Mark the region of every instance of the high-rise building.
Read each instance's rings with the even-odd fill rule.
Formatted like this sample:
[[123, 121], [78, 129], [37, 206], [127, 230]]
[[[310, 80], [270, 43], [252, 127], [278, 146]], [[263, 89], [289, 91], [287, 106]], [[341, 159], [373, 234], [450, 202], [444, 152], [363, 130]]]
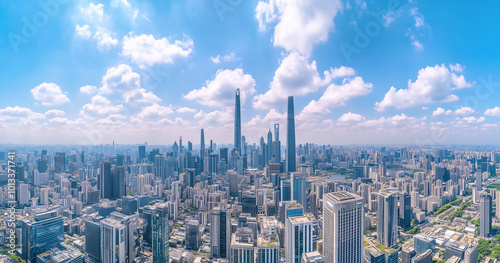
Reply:
[[281, 187], [280, 193], [281, 197], [280, 200], [283, 201], [291, 201], [292, 199], [292, 187], [291, 180], [282, 180], [280, 183], [280, 189]]
[[306, 183], [305, 174], [296, 173], [292, 173], [291, 175], [292, 195], [292, 200], [295, 200], [299, 203], [304, 207], [306, 207]]
[[267, 234], [261, 234], [257, 237], [256, 260], [257, 263], [279, 263], [281, 258], [280, 251], [280, 244], [279, 239], [277, 234], [265, 233]]
[[138, 203], [136, 198], [131, 196], [124, 196], [122, 199], [122, 213], [126, 215], [131, 215], [137, 212], [138, 208]]
[[470, 244], [465, 253], [464, 258], [464, 263], [474, 263], [478, 262], [478, 249], [479, 245], [477, 244]]
[[169, 247], [168, 243], [169, 237], [169, 228], [168, 211], [168, 207], [166, 203], [159, 205], [152, 215], [152, 221], [151, 225], [152, 229], [152, 245], [153, 263], [158, 263], [169, 262]]
[[236, 230], [236, 232], [232, 234], [231, 240], [231, 244], [230, 249], [231, 249], [230, 258], [230, 262], [247, 263], [254, 263], [254, 250], [253, 241], [254, 241], [252, 228], [245, 227], [241, 227]]
[[137, 250], [135, 245], [138, 238], [138, 228], [137, 230], [138, 223], [138, 219], [136, 215], [127, 215], [117, 212], [112, 212], [109, 217], [116, 220], [125, 227], [124, 229], [125, 251], [125, 263], [132, 263], [137, 255]]
[[496, 216], [499, 220], [500, 218], [500, 190], [497, 190], [496, 193]]
[[204, 133], [204, 129], [201, 129], [201, 133], [200, 146], [200, 161], [203, 168], [204, 158], [205, 142]]
[[97, 218], [93, 218], [89, 220], [85, 220], [85, 251], [93, 263], [94, 262], [100, 262], [100, 246], [101, 242], [100, 227], [99, 221], [103, 219], [101, 216]]
[[146, 150], [144, 145], [140, 145], [139, 147], [138, 145], [138, 151], [139, 153], [138, 152], [139, 163], [141, 163], [146, 157]]
[[479, 237], [484, 238], [489, 237], [491, 233], [492, 225], [492, 200], [491, 195], [485, 193], [480, 195], [480, 230]]
[[237, 150], [238, 152], [241, 156], [241, 135], [242, 137], [241, 130], [241, 118], [240, 97], [240, 89], [236, 89], [235, 94], [235, 114], [234, 135], [234, 143], [233, 147], [238, 149]]
[[479, 170], [475, 175], [476, 179], [476, 184], [475, 182], [477, 190], [480, 191], [482, 190], [482, 174]]
[[302, 258], [302, 254], [310, 252], [314, 250], [313, 237], [313, 228], [314, 220], [309, 216], [301, 216], [297, 217], [290, 217], [285, 219], [285, 263], [300, 263]]
[[198, 221], [196, 220], [187, 220], [185, 224], [186, 232], [186, 238], [185, 240], [186, 246], [185, 246], [187, 250], [197, 251], [199, 247], [199, 240]]
[[271, 130], [269, 130], [267, 136], [267, 143], [266, 148], [267, 146], [266, 155], [266, 164], [270, 162], [272, 159], [273, 151], [273, 147], [272, 134]]
[[50, 211], [36, 214], [33, 220], [21, 220], [22, 240], [22, 259], [29, 263], [36, 263], [36, 256], [48, 250], [64, 241], [64, 237], [63, 220], [61, 216], [58, 216], [56, 211]]
[[431, 249], [429, 249], [425, 251], [416, 255], [412, 260], [412, 263], [432, 263], [432, 259], [433, 253]]
[[122, 166], [117, 166], [112, 168], [113, 186], [113, 198], [121, 198], [125, 196], [126, 196], [126, 187], [125, 168]]
[[405, 193], [401, 193], [398, 197], [398, 201], [399, 219], [398, 225], [404, 229], [409, 229], [411, 226], [412, 213], [411, 206], [411, 198], [409, 194]]
[[397, 192], [390, 191], [386, 190], [381, 190], [378, 194], [378, 201], [377, 224], [377, 241], [382, 244], [391, 247], [396, 244], [397, 240], [397, 223], [398, 219], [397, 206]]
[[101, 263], [124, 263], [126, 259], [125, 236], [125, 226], [117, 220], [111, 218], [107, 218], [100, 221], [101, 243]]
[[100, 198], [102, 199], [106, 198], [109, 199], [113, 198], [113, 180], [111, 172], [111, 166], [110, 162], [105, 161], [100, 164], [100, 167], [98, 181], [98, 186], [100, 193]]
[[57, 152], [54, 157], [54, 172], [57, 173], [63, 173], [66, 171], [65, 162], [65, 153], [63, 152]]
[[340, 263], [342, 262], [363, 263], [363, 222], [364, 218], [363, 203], [362, 197], [345, 191], [341, 192], [328, 193], [324, 196], [325, 200], [323, 207], [324, 214], [323, 221], [323, 254], [326, 263]]
[[228, 258], [230, 254], [231, 234], [231, 212], [228, 210], [220, 208], [217, 208], [211, 211], [210, 225], [211, 223], [210, 232], [211, 233], [210, 238], [211, 258]]
[[273, 142], [273, 150], [272, 148], [273, 157], [271, 161], [274, 163], [280, 163], [281, 161], [281, 144], [279, 138], [279, 124], [277, 123], [275, 124], [274, 125], [274, 131], [275, 139]]
[[287, 124], [287, 134], [286, 157], [286, 162], [287, 172], [296, 172], [296, 148], [295, 133], [294, 110], [294, 97], [289, 95], [288, 99], [288, 103]]

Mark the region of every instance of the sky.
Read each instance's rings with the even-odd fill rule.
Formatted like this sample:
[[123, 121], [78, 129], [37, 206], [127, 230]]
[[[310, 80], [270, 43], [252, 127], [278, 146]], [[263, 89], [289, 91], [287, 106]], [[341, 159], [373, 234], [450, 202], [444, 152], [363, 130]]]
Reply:
[[458, 144], [499, 145], [500, 115], [500, 15], [500, 2], [489, 1], [478, 4], [471, 1], [434, 1], [296, 0], [179, 0], [157, 1], [119, 0], [41, 0], [36, 3], [26, 0], [9, 0], [0, 2], [0, 143], [29, 144], [134, 144], [138, 143], [171, 144], [180, 137], [199, 144], [201, 128], [205, 129], [205, 138], [221, 144], [233, 142], [234, 129], [234, 92], [239, 87], [242, 95], [242, 132], [248, 143], [257, 143], [276, 123], [280, 124], [282, 142], [286, 137], [286, 98], [294, 95], [295, 103], [297, 144], [310, 143], [339, 145], [358, 144], [400, 144], [429, 146]]

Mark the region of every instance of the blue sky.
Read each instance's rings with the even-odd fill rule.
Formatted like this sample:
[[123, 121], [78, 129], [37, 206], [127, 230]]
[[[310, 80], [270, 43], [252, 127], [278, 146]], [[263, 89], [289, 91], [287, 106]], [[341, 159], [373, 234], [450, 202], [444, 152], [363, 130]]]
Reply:
[[454, 144], [498, 144], [500, 114], [499, 37], [500, 28], [499, 3], [491, 1], [479, 5], [469, 1], [440, 1], [286, 0], [245, 1], [231, 0], [206, 0], [138, 1], [128, 0], [94, 1], [40, 0], [37, 5], [25, 0], [0, 2], [1, 37], [0, 42], [0, 88], [0, 143], [69, 143], [73, 144], [140, 143], [171, 144], [179, 135], [198, 144], [200, 128], [205, 128], [205, 138], [228, 144], [233, 140], [233, 98], [236, 87], [242, 89], [242, 132], [250, 143], [256, 142], [277, 122], [285, 132], [286, 96], [295, 95], [297, 143], [354, 144], [410, 144], [431, 145]]

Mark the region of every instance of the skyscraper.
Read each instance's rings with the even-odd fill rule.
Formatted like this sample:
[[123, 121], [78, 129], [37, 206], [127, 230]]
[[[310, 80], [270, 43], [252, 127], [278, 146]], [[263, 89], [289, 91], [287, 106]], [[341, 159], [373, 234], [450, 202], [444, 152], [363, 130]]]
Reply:
[[396, 244], [397, 238], [397, 223], [398, 219], [397, 208], [397, 192], [394, 192], [386, 190], [381, 190], [378, 194], [378, 201], [377, 224], [377, 241], [380, 243], [390, 247]]
[[496, 193], [496, 217], [500, 219], [500, 190], [497, 190]]
[[201, 133], [200, 150], [200, 161], [203, 166], [204, 158], [205, 141], [204, 136], [204, 129], [201, 129]]
[[241, 155], [241, 119], [240, 98], [240, 89], [236, 89], [235, 96], [235, 115], [234, 136], [234, 148], [237, 148], [238, 153]]
[[159, 205], [152, 215], [152, 225], [151, 223], [152, 231], [152, 243], [153, 263], [158, 263], [169, 262], [169, 247], [168, 243], [169, 237], [169, 228], [168, 211], [168, 207], [166, 203], [164, 203]]
[[211, 226], [210, 233], [211, 233], [210, 240], [210, 244], [211, 258], [228, 258], [230, 254], [231, 234], [231, 212], [227, 210], [219, 208], [217, 208], [211, 212], [211, 216], [210, 221]]
[[292, 188], [292, 200], [296, 200], [299, 203], [304, 207], [306, 207], [306, 180], [304, 174], [294, 173], [293, 172], [291, 176]]
[[36, 256], [50, 249], [60, 243], [64, 240], [63, 220], [61, 216], [58, 216], [56, 211], [49, 211], [41, 213], [35, 215], [34, 220], [21, 220], [22, 238], [22, 258], [27, 262], [36, 263]]
[[359, 196], [345, 191], [339, 192], [329, 193], [325, 195], [325, 201], [323, 204], [324, 217], [323, 218], [323, 252], [325, 263], [340, 263], [344, 262], [363, 263], [363, 221], [364, 217], [363, 204], [363, 199]]
[[120, 198], [126, 196], [126, 187], [125, 168], [122, 166], [117, 166], [112, 168], [113, 186], [113, 198]]
[[279, 125], [278, 123], [274, 124], [275, 141], [273, 141], [273, 147], [272, 151], [273, 153], [273, 157], [272, 162], [276, 163], [280, 163], [281, 161], [281, 144], [279, 140]]
[[302, 253], [307, 253], [313, 251], [313, 221], [311, 217], [307, 216], [301, 216], [297, 217], [290, 217], [285, 219], [285, 263], [300, 263], [302, 258]]
[[146, 159], [146, 150], [144, 145], [139, 145], [141, 146], [138, 146], [139, 163], [141, 163], [142, 162], [145, 157]]
[[100, 194], [100, 198], [102, 199], [106, 198], [109, 199], [113, 198], [113, 180], [111, 172], [111, 166], [110, 162], [105, 161], [100, 164], [100, 168], [99, 172], [98, 183]]
[[289, 95], [288, 99], [288, 103], [287, 124], [287, 135], [286, 156], [286, 160], [287, 172], [296, 172], [296, 150], [295, 133], [294, 110], [294, 97]]
[[492, 225], [492, 199], [490, 195], [485, 193], [480, 195], [480, 230], [479, 237], [484, 238], [489, 237], [491, 233]]
[[266, 164], [270, 162], [273, 154], [272, 148], [273, 146], [272, 137], [272, 133], [270, 129], [267, 135], [267, 145], [266, 160]]
[[101, 263], [114, 263], [118, 262], [121, 263], [125, 262], [126, 255], [125, 242], [125, 226], [123, 225], [117, 220], [111, 218], [107, 218], [100, 221], [101, 243]]

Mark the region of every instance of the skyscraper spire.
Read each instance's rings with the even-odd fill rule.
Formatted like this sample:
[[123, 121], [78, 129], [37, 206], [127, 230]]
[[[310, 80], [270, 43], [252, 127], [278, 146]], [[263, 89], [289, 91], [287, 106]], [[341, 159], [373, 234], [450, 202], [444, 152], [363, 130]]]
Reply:
[[235, 147], [240, 155], [241, 155], [241, 121], [240, 100], [240, 89], [236, 89], [235, 96], [235, 115], [234, 136], [234, 149]]
[[288, 103], [287, 126], [287, 134], [286, 157], [286, 162], [287, 172], [296, 172], [296, 149], [295, 134], [294, 111], [294, 97], [289, 95], [288, 99]]

